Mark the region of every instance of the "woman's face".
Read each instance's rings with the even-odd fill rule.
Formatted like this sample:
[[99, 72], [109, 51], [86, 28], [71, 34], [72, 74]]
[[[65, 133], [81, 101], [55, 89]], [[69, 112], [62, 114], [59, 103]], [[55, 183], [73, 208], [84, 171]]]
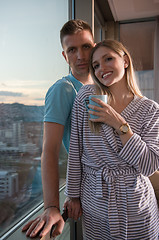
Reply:
[[128, 66], [128, 60], [126, 55], [121, 57], [115, 52], [107, 47], [101, 46], [94, 52], [92, 60], [92, 64], [94, 71], [95, 75], [100, 82], [104, 85], [108, 87], [110, 87], [116, 83], [118, 83], [121, 81], [125, 81], [125, 68], [129, 67]]

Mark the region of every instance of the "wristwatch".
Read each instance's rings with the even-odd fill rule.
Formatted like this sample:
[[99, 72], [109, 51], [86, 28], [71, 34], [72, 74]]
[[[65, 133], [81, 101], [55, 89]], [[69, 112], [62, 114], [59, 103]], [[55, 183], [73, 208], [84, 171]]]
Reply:
[[115, 130], [115, 131], [118, 135], [122, 135], [127, 133], [130, 129], [130, 127], [128, 123], [125, 123], [121, 125], [119, 129], [120, 130]]

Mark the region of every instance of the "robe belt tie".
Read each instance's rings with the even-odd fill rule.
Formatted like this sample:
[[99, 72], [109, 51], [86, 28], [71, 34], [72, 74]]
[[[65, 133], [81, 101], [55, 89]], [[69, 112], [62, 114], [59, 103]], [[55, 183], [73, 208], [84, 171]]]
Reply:
[[112, 169], [105, 166], [101, 167], [100, 169], [96, 169], [86, 165], [83, 165], [83, 171], [86, 173], [92, 174], [96, 176], [96, 196], [97, 198], [101, 198], [103, 197], [102, 188], [102, 180], [109, 184], [115, 182], [118, 177], [129, 175], [136, 175], [137, 173], [137, 171], [133, 168], [127, 167]]
[[[132, 175], [136, 175], [137, 171], [133, 168], [127, 167], [111, 169], [106, 166], [101, 167], [100, 169], [96, 169], [89, 166], [83, 165], [83, 170], [85, 173], [92, 174], [96, 176], [96, 193], [95, 193], [97, 198], [101, 198], [103, 197], [102, 184], [103, 179], [108, 185], [108, 216], [110, 227], [110, 231], [111, 235], [117, 239], [119, 239], [119, 237], [121, 237], [120, 229], [125, 230], [123, 231], [122, 232], [122, 239], [127, 239], [127, 203], [126, 188], [124, 179], [125, 178], [121, 176]], [[125, 185], [125, 190], [120, 193], [121, 200], [120, 198], [120, 210], [118, 209], [117, 204], [115, 190], [115, 182], [117, 177], [120, 177], [120, 184], [124, 187]], [[122, 221], [120, 221], [119, 215], [122, 216]]]

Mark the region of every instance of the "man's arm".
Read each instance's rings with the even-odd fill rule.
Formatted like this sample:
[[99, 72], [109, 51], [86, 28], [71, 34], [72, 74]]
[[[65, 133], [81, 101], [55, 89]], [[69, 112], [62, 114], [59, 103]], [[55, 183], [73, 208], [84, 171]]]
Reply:
[[59, 174], [58, 170], [59, 166], [58, 165], [60, 148], [61, 146], [64, 129], [64, 126], [60, 124], [55, 123], [51, 123], [45, 122], [44, 125], [43, 149], [41, 158], [42, 178], [43, 192], [44, 204], [44, 208], [45, 208], [52, 205], [57, 206], [59, 209]]
[[58, 164], [60, 148], [62, 141], [63, 134], [64, 130], [64, 126], [60, 124], [55, 123], [51, 123], [45, 122], [44, 125], [43, 144], [43, 148], [41, 160], [42, 176], [43, 192], [44, 204], [44, 208], [51, 206], [56, 206], [57, 208], [52, 207], [45, 210], [39, 217], [25, 225], [22, 230], [25, 231], [27, 230], [26, 235], [31, 237], [35, 237], [39, 231], [43, 228], [42, 232], [40, 233], [40, 237], [46, 235], [50, 230], [53, 224], [58, 224], [54, 232], [56, 236], [61, 233], [63, 229], [64, 222], [58, 209], [59, 207], [59, 179]]

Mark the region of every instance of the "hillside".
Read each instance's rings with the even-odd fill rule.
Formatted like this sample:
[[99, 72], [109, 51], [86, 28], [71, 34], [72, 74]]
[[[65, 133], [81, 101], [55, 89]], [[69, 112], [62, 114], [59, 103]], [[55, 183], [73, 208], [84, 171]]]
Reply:
[[7, 104], [1, 103], [0, 106], [0, 123], [5, 122], [13, 122], [22, 120], [24, 122], [41, 122], [43, 121], [44, 111], [44, 106], [32, 106], [16, 103], [11, 104]]

